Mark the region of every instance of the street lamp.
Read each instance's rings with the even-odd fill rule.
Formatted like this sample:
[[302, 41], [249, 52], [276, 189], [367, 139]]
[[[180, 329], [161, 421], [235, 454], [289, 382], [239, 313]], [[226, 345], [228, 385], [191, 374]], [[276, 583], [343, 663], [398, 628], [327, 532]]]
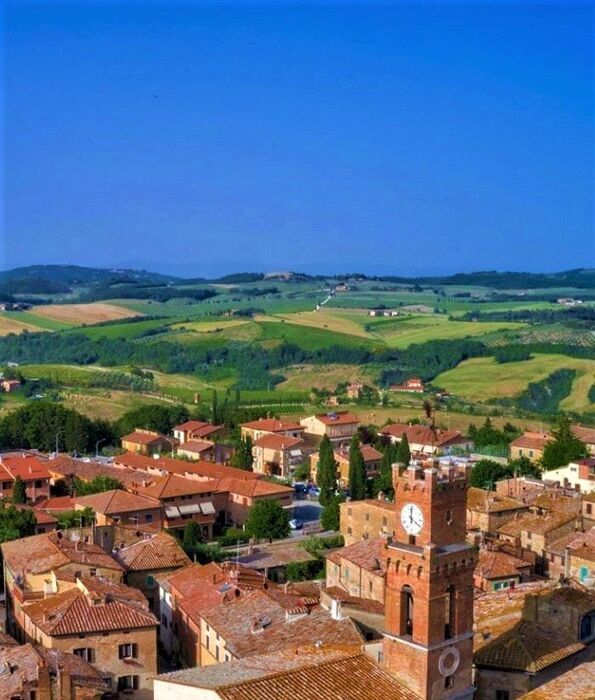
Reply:
[[104, 438], [97, 441], [95, 447], [96, 447], [95, 451], [95, 455], [96, 459], [97, 459], [99, 455], [99, 450], [98, 452], [99, 446], [99, 445], [107, 440], [107, 438]]

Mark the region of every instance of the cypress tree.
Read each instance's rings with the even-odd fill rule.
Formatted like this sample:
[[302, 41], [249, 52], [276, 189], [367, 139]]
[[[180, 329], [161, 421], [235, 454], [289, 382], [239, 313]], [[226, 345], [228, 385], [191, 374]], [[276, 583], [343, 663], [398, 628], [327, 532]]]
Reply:
[[17, 475], [14, 482], [13, 489], [12, 502], [16, 504], [24, 504], [27, 502], [26, 489], [21, 477]]
[[350, 495], [352, 500], [363, 500], [366, 496], [366, 478], [365, 465], [361, 451], [357, 435], [354, 435], [351, 441], [349, 453], [349, 487]]
[[395, 461], [404, 464], [406, 468], [409, 464], [411, 459], [411, 454], [408, 439], [406, 434], [403, 434], [402, 440], [399, 444], [397, 451], [397, 460]]
[[218, 407], [218, 399], [216, 390], [214, 390], [212, 398], [212, 420], [214, 424], [218, 423], [219, 414]]
[[319, 451], [319, 457], [317, 473], [317, 485], [320, 489], [319, 502], [321, 505], [326, 506], [330, 503], [331, 499], [334, 495], [337, 485], [336, 471], [337, 467], [334, 457], [333, 449], [329, 438], [325, 435], [321, 441]]

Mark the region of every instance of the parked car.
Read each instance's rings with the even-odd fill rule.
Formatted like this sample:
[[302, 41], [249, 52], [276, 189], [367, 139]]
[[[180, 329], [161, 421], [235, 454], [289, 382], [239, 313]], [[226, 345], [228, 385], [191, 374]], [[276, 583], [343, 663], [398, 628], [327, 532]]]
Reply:
[[289, 525], [292, 531], [293, 530], [298, 530], [302, 529], [304, 525], [303, 521], [302, 521], [298, 519], [292, 519], [289, 521]]

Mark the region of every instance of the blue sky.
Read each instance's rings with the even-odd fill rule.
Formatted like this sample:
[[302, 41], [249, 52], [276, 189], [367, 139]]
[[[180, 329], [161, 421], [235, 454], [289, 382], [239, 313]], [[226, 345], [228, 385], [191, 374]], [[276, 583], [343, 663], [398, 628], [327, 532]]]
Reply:
[[180, 274], [207, 275], [243, 270], [362, 271], [372, 273], [418, 274], [479, 269], [552, 270], [594, 265], [593, 8], [566, 1], [557, 3], [315, 3], [70, 3], [5, 3], [4, 210], [0, 267], [58, 262], [105, 266], [128, 264]]

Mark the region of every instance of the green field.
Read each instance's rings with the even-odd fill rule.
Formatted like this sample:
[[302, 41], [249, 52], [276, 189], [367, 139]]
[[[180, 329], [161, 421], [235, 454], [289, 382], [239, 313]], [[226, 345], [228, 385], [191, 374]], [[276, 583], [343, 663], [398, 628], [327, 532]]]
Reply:
[[2, 312], [2, 316], [28, 325], [33, 327], [33, 329], [56, 331], [71, 328], [74, 324], [45, 317], [35, 314], [34, 311], [23, 311], [19, 312], [13, 311]]
[[574, 369], [578, 372], [570, 395], [560, 405], [563, 410], [584, 411], [593, 408], [587, 396], [590, 388], [595, 381], [595, 361], [568, 357], [563, 355], [537, 354], [531, 360], [500, 364], [493, 358], [473, 358], [462, 363], [454, 369], [439, 375], [434, 379], [434, 384], [470, 401], [481, 403], [494, 398], [512, 398], [526, 389], [529, 383], [540, 381], [555, 371], [563, 368]]

